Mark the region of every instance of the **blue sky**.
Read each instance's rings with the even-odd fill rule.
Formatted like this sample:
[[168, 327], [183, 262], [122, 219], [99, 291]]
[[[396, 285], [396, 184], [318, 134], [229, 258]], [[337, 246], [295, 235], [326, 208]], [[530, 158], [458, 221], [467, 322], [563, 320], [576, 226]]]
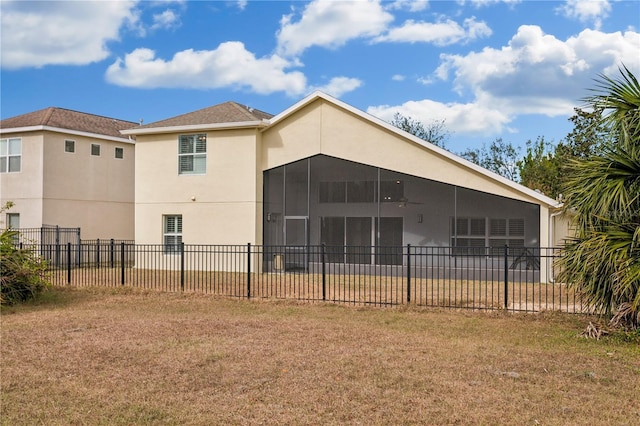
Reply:
[[324, 91], [357, 108], [389, 121], [398, 112], [427, 124], [444, 120], [449, 136], [446, 147], [456, 153], [501, 138], [519, 146], [538, 136], [557, 142], [572, 129], [568, 120], [599, 74], [616, 75], [618, 66], [623, 63], [640, 77], [640, 1], [609, 0], [525, 1], [512, 0], [392, 1], [1, 1], [1, 44], [0, 117], [5, 118], [53, 106], [133, 121], [151, 122], [232, 100], [276, 115], [316, 89]]

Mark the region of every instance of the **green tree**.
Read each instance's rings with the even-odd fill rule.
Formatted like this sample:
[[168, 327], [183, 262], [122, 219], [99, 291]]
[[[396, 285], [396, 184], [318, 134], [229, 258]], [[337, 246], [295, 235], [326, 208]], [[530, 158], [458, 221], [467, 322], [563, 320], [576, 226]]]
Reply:
[[480, 166], [496, 173], [510, 180], [517, 181], [519, 172], [518, 165], [520, 150], [509, 142], [504, 142], [501, 138], [497, 138], [487, 146], [485, 143], [481, 148], [475, 149], [468, 149], [458, 155]]
[[442, 148], [445, 148], [445, 144], [451, 133], [446, 128], [444, 119], [439, 121], [435, 120], [426, 126], [421, 122], [411, 117], [405, 116], [396, 111], [393, 120], [389, 123], [419, 138]]
[[593, 95], [585, 99], [594, 111], [602, 111], [600, 125], [608, 130], [607, 143], [593, 154], [571, 159], [566, 167], [567, 179], [563, 189], [565, 197], [565, 212], [572, 217], [576, 233], [575, 237], [568, 242], [560, 262], [562, 272], [559, 278], [578, 291], [581, 296], [601, 313], [635, 327], [640, 326], [640, 85], [635, 76], [624, 66], [616, 80], [601, 74], [597, 80]]
[[557, 154], [557, 147], [546, 141], [543, 136], [539, 136], [534, 143], [530, 140], [526, 142], [526, 154], [517, 164], [519, 172], [520, 183], [532, 189], [537, 190], [552, 198], [558, 198], [561, 191], [561, 184], [560, 161]]

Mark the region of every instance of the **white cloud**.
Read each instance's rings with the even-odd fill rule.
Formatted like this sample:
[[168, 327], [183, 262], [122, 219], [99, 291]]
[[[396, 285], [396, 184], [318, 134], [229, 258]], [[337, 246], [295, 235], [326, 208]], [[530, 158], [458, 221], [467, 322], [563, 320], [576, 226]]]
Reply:
[[522, 2], [522, 0], [458, 0], [457, 3], [463, 5], [466, 3], [470, 3], [477, 8], [494, 5], [500, 3], [504, 3], [511, 6], [512, 5]]
[[309, 91], [317, 90], [321, 91], [330, 95], [337, 98], [341, 97], [344, 94], [352, 91], [362, 86], [362, 81], [358, 79], [345, 77], [333, 77], [329, 83], [323, 86], [313, 87]]
[[392, 80], [395, 81], [403, 81], [407, 78], [403, 75], [399, 74], [396, 74], [392, 76]]
[[416, 12], [420, 11], [425, 10], [429, 7], [429, 0], [396, 0], [387, 6], [387, 10], [407, 10], [411, 12]]
[[172, 9], [167, 9], [161, 13], [153, 15], [153, 23], [151, 26], [151, 30], [170, 29], [175, 29], [181, 26], [180, 17]]
[[452, 79], [455, 88], [460, 95], [470, 97], [472, 101], [465, 103], [440, 103], [428, 100], [406, 102], [398, 106], [388, 105], [369, 107], [369, 112], [384, 119], [390, 119], [396, 111], [428, 122], [433, 119], [446, 119], [447, 127], [457, 133], [471, 133], [500, 134], [516, 116], [530, 114], [553, 116], [571, 115], [575, 106], [580, 106], [580, 99], [588, 95], [588, 88], [593, 86], [593, 80], [600, 73], [614, 75], [623, 63], [637, 75], [640, 71], [640, 33], [630, 31], [624, 32], [606, 33], [588, 29], [564, 41], [543, 33], [538, 26], [521, 26], [507, 45], [500, 48], [485, 48], [481, 51], [461, 55], [441, 54], [441, 63], [433, 77], [445, 80]]
[[390, 29], [388, 33], [375, 38], [374, 41], [379, 42], [410, 42], [408, 43], [423, 42], [432, 43], [438, 46], [443, 46], [461, 42], [467, 42], [482, 37], [486, 37], [491, 35], [492, 31], [485, 22], [478, 22], [473, 18], [469, 18], [464, 21], [462, 26], [450, 19], [434, 23], [424, 22], [416, 22], [412, 20], [408, 20], [400, 27]]
[[602, 20], [607, 18], [612, 8], [609, 0], [566, 0], [565, 4], [556, 10], [568, 18], [578, 19], [581, 22], [586, 23], [593, 22], [595, 28], [597, 29], [601, 28]]
[[305, 6], [299, 19], [294, 23], [295, 13], [283, 17], [281, 21], [281, 27], [277, 34], [278, 47], [277, 52], [284, 56], [293, 56], [300, 55], [303, 51], [312, 46], [321, 46], [327, 48], [335, 48], [345, 44], [349, 40], [359, 38], [369, 38], [380, 34], [393, 19], [393, 16], [385, 11], [379, 1], [328, 1], [316, 0]]
[[292, 95], [303, 95], [306, 90], [306, 78], [300, 71], [286, 72], [292, 63], [276, 55], [257, 59], [254, 54], [246, 50], [242, 42], [226, 42], [221, 44], [214, 50], [196, 51], [189, 49], [176, 53], [169, 62], [155, 57], [155, 51], [148, 49], [137, 49], [126, 55], [124, 60], [120, 58], [108, 68], [106, 75], [107, 81], [121, 86], [145, 88], [186, 88], [209, 89], [226, 87], [230, 88], [247, 89], [260, 94], [267, 94], [280, 91]]
[[41, 67], [47, 65], [84, 65], [103, 60], [109, 56], [108, 42], [118, 40], [121, 27], [135, 24], [138, 18], [134, 11], [137, 1], [73, 2], [68, 1], [50, 2], [5, 1], [0, 2], [2, 35], [0, 44], [2, 68], [17, 69], [27, 67]]
[[398, 112], [403, 115], [425, 123], [444, 120], [447, 129], [457, 134], [499, 134], [511, 120], [509, 116], [496, 109], [482, 108], [476, 103], [442, 103], [426, 99], [418, 101], [409, 101], [400, 105], [385, 105], [368, 107], [367, 112], [377, 117], [390, 122], [393, 118], [394, 114]]
[[248, 3], [248, 0], [238, 0], [237, 2], [237, 6], [240, 10], [244, 10], [246, 7]]

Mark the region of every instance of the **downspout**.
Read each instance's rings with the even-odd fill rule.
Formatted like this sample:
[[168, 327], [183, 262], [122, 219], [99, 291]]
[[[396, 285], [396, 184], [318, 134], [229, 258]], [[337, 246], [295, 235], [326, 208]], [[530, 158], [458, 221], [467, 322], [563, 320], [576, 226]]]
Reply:
[[[556, 217], [562, 214], [562, 209], [556, 212], [549, 215], [548, 228], [549, 226], [548, 232], [548, 236], [549, 240], [548, 241], [550, 246], [553, 246], [553, 243], [555, 235], [555, 217]], [[555, 278], [553, 275], [553, 270], [552, 265], [548, 265], [548, 274], [551, 283], [555, 283]]]

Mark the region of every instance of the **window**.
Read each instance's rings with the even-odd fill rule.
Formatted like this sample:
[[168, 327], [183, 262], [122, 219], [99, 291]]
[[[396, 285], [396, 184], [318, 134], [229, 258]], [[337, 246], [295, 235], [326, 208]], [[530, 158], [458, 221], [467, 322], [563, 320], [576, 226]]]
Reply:
[[10, 138], [8, 139], [0, 139], [0, 172], [2, 173], [21, 172], [21, 138]]
[[206, 134], [195, 134], [193, 135], [183, 135], [179, 136], [178, 172], [180, 174], [206, 174], [206, 163], [207, 141]]
[[115, 147], [115, 158], [118, 159], [123, 159], [124, 155], [124, 149], [120, 147]]
[[511, 248], [524, 247], [525, 225], [523, 218], [514, 218], [510, 219], [498, 218], [457, 218], [454, 226], [454, 220], [451, 218], [452, 225], [451, 230], [451, 245], [455, 248], [454, 253], [459, 254], [484, 254], [486, 247], [489, 247], [489, 255], [502, 255], [506, 244]]
[[20, 228], [20, 215], [17, 213], [7, 213], [6, 218], [7, 220], [6, 225], [7, 223], [7, 228], [18, 229]]
[[100, 156], [100, 145], [98, 144], [91, 144], [91, 155], [94, 156]]
[[163, 218], [163, 235], [164, 253], [180, 253], [180, 251], [182, 240], [182, 215], [165, 215]]
[[75, 151], [75, 141], [73, 140], [65, 140], [65, 152], [72, 153], [76, 152]]

